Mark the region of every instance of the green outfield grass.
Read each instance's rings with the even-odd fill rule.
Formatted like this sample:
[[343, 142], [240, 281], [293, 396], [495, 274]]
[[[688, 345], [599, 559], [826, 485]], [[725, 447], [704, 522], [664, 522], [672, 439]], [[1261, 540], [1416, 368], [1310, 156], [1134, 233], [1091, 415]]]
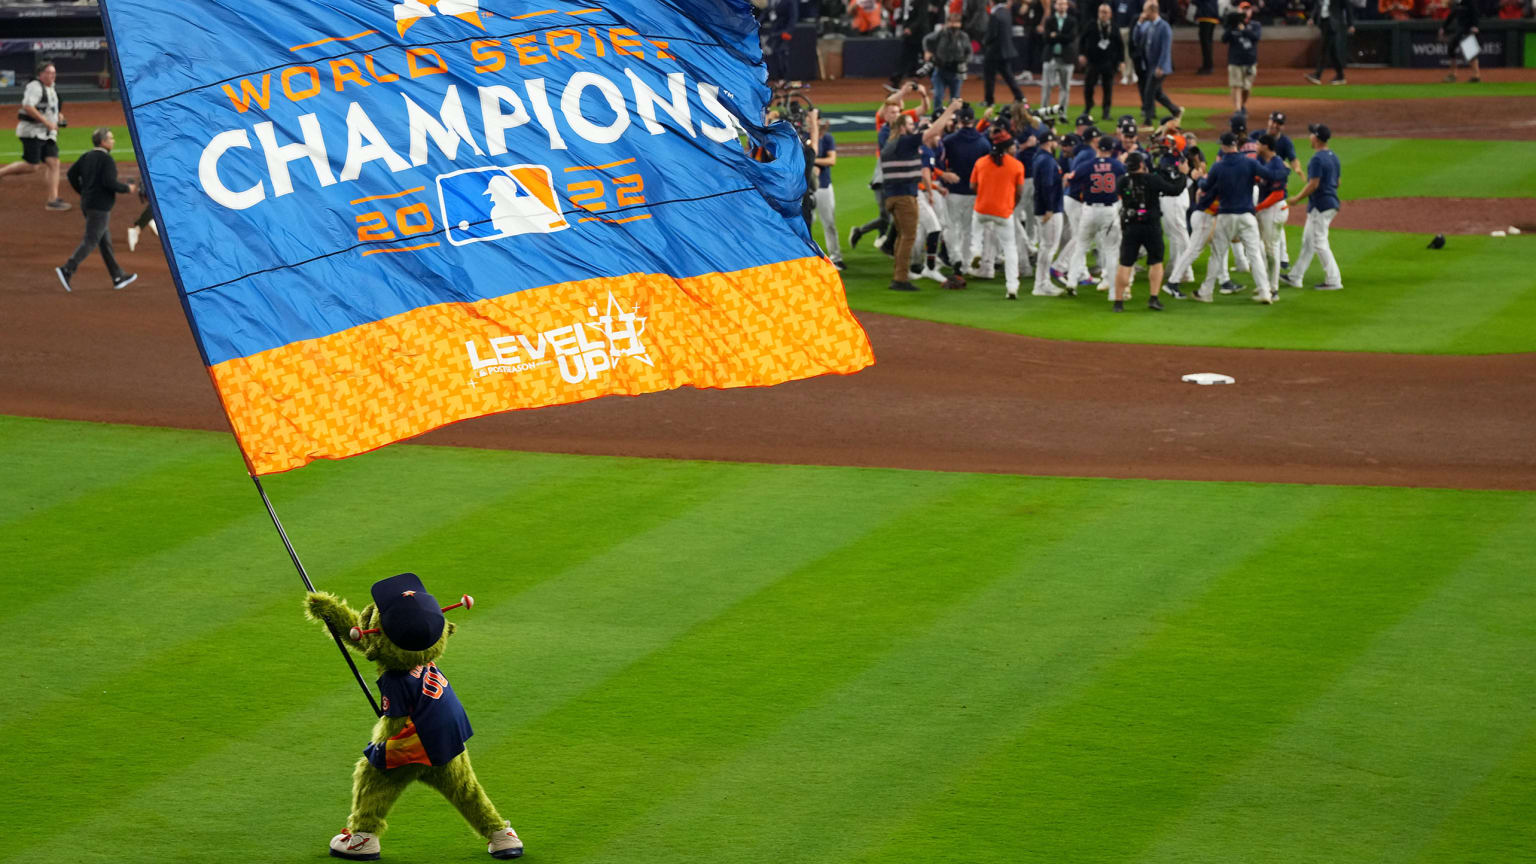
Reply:
[[[442, 663], [474, 721], [471, 751], [483, 782], [539, 861], [950, 862], [1517, 861], [1536, 855], [1528, 817], [1536, 806], [1536, 721], [1526, 696], [1536, 688], [1535, 496], [1528, 493], [1065, 479], [536, 455], [404, 446], [271, 478], [267, 484], [316, 582], [362, 604], [373, 579], [411, 568], [440, 596], [477, 595]], [[14, 576], [4, 611], [14, 695], [0, 721], [10, 749], [0, 862], [318, 861], [346, 813], [351, 771], [372, 719], [331, 643], [299, 614], [300, 587], [226, 435], [0, 417], [8, 494], [0, 497], [0, 546]], [[483, 861], [484, 848], [439, 797], [421, 787], [405, 793], [385, 838], [386, 861]]]
[[[1536, 96], [1536, 81], [1463, 83], [1393, 84], [1351, 84], [1346, 86], [1312, 85], [1301, 80], [1302, 70], [1261, 70], [1261, 76], [1270, 80], [1296, 80], [1296, 84], [1255, 87], [1251, 96], [1256, 104], [1268, 99], [1319, 99], [1353, 101], [1371, 101], [1409, 99], [1461, 99], [1485, 96]], [[1230, 90], [1224, 87], [1205, 87], [1186, 91], [1201, 94], [1228, 94]]]
[[[91, 136], [95, 129], [70, 126], [59, 131], [58, 140], [61, 161], [67, 165], [92, 148]], [[118, 161], [132, 161], [135, 157], [133, 142], [126, 126], [112, 126], [115, 139], [113, 154]], [[0, 164], [21, 160], [22, 150], [20, 140], [13, 135], [0, 136]]]
[[[997, 281], [973, 281], [967, 291], [946, 291], [933, 282], [919, 282], [923, 290], [912, 294], [888, 291], [891, 263], [865, 239], [857, 250], [845, 250], [847, 295], [853, 308], [1036, 336], [1091, 341], [1424, 353], [1495, 353], [1536, 351], [1536, 279], [1522, 262], [1536, 255], [1536, 237], [1451, 236], [1444, 251], [1427, 251], [1428, 235], [1335, 230], [1330, 237], [1345, 278], [1345, 292], [1283, 290], [1280, 304], [1258, 307], [1246, 294], [1220, 297], [1212, 305], [1174, 301], [1164, 314], [1109, 315], [1103, 295], [1089, 290], [1075, 300], [1025, 297], [1013, 304], [1002, 300], [1001, 264]], [[1385, 194], [1391, 180], [1383, 166], [1407, 157], [1397, 145], [1429, 142], [1341, 141], [1345, 198]], [[840, 158], [837, 177], [859, 179], [837, 182], [840, 240], [846, 248], [848, 228], [874, 218], [875, 206], [862, 181], [869, 176], [874, 157]], [[1451, 162], [1396, 177], [1398, 195], [1471, 194], [1454, 177], [1471, 186], [1480, 165]], [[1297, 212], [1287, 233], [1292, 257], [1300, 251], [1302, 216]], [[1536, 145], [1473, 142], [1462, 147], [1521, 148], [1536, 154]], [[1147, 292], [1144, 275], [1137, 283], [1135, 311], [1141, 311]], [[1313, 261], [1307, 284], [1322, 281], [1321, 264]], [[1480, 177], [1491, 190], [1510, 191], [1510, 186]], [[1196, 267], [1197, 278], [1204, 278], [1204, 258]], [[1389, 158], [1365, 159], [1365, 153], [1388, 154]], [[1237, 274], [1238, 282], [1251, 285], [1249, 276]], [[821, 241], [819, 222], [812, 234]]]

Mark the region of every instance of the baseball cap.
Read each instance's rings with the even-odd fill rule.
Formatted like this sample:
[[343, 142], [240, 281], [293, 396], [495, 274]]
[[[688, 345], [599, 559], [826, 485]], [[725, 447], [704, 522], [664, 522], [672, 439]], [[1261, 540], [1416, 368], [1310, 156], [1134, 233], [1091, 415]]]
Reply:
[[1316, 135], [1320, 140], [1327, 141], [1331, 139], [1331, 129], [1325, 124], [1318, 123], [1309, 125], [1308, 129], [1310, 133]]
[[1074, 148], [1084, 142], [1082, 137], [1074, 133], [1068, 133], [1061, 138], [1063, 145], [1069, 148]]
[[963, 121], [970, 121], [975, 119], [975, 113], [971, 104], [967, 102], [962, 104], [958, 110], [956, 116]]
[[1042, 144], [1047, 142], [1061, 140], [1053, 131], [1047, 129], [1037, 134], [1037, 141]]
[[1085, 141], [1090, 141], [1102, 136], [1102, 132], [1096, 127], [1091, 125], [1081, 133], [1082, 136]]
[[1234, 133], [1229, 131], [1221, 134], [1219, 141], [1221, 146], [1229, 146], [1227, 147], [1237, 146], [1238, 142], [1238, 138]]
[[1245, 114], [1237, 113], [1231, 116], [1229, 123], [1231, 130], [1246, 130], [1247, 126], [1247, 118]]
[[1274, 111], [1269, 116], [1270, 121], [1278, 125], [1284, 125], [1286, 121], [1286, 115], [1280, 111]]
[[1074, 125], [1079, 127], [1086, 126], [1092, 126], [1094, 123], [1093, 115], [1085, 113], [1077, 118]]
[[371, 587], [371, 595], [379, 614], [379, 626], [390, 641], [401, 648], [410, 651], [420, 651], [430, 647], [440, 639], [445, 626], [445, 618], [436, 599], [427, 592], [418, 576], [413, 573], [402, 573], [377, 582]]

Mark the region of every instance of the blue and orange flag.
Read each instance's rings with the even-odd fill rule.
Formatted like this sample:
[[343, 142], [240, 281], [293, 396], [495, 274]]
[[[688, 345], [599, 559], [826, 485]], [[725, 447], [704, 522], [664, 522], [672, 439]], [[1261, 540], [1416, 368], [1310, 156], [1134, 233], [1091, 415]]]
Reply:
[[[264, 474], [364, 452], [453, 422], [490, 413], [682, 387], [764, 386], [824, 373], [853, 373], [874, 362], [866, 336], [847, 308], [839, 275], [812, 243], [801, 216], [805, 162], [794, 130], [760, 123], [768, 93], [749, 0], [102, 0], [129, 121], [188, 320], [252, 473]], [[751, 159], [743, 142], [768, 151], [771, 162]]]

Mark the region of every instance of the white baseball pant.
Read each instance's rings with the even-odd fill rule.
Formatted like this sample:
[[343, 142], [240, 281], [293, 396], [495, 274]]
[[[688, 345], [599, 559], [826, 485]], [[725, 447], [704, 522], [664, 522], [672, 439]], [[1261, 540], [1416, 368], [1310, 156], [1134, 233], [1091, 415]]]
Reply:
[[952, 260], [961, 269], [968, 267], [973, 255], [973, 219], [975, 196], [951, 192], [945, 199], [946, 215], [944, 237]]
[[1019, 288], [1020, 277], [1017, 245], [1011, 241], [1012, 227], [1012, 219], [980, 213], [975, 213], [976, 224], [980, 231], [989, 238], [989, 244], [1001, 249], [1004, 266], [1005, 292], [1010, 296], [1016, 296]]
[[1090, 247], [1098, 247], [1100, 263], [1107, 271], [1118, 265], [1118, 248], [1111, 254], [1106, 243], [1109, 235], [1118, 222], [1118, 207], [1111, 204], [1084, 204], [1081, 209], [1081, 215], [1071, 252], [1071, 258], [1067, 275], [1068, 286], [1074, 286], [1090, 277], [1086, 261]]
[[[1212, 256], [1222, 256], [1230, 248], [1242, 247], [1250, 264], [1256, 287], [1261, 297], [1273, 298], [1270, 286], [1257, 219], [1253, 213], [1228, 213], [1217, 215], [1213, 239]], [[1208, 295], [1213, 289], [1213, 268], [1208, 267], [1206, 277], [1200, 291]]]
[[1338, 213], [1337, 208], [1323, 211], [1309, 210], [1303, 233], [1301, 250], [1290, 272], [1294, 279], [1302, 280], [1314, 254], [1321, 260], [1327, 285], [1342, 287], [1342, 275], [1329, 242], [1329, 230], [1331, 223]]
[[815, 204], [816, 215], [823, 226], [825, 250], [829, 258], [834, 261], [841, 260], [842, 256], [835, 218], [835, 198], [832, 185], [816, 189]]
[[1059, 246], [1062, 229], [1062, 213], [1053, 213], [1039, 223], [1040, 241], [1033, 293], [1037, 295], [1053, 296], [1060, 293], [1051, 283], [1049, 262], [1053, 259]]

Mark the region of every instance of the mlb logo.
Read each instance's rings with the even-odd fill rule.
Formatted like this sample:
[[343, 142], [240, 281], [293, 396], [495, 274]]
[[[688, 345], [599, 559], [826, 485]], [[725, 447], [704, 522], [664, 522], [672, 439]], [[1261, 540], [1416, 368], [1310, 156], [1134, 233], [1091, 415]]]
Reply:
[[569, 222], [561, 215], [553, 189], [552, 176], [548, 166], [526, 164], [469, 169], [438, 176], [436, 180], [442, 218], [450, 245], [458, 246], [530, 233], [550, 233], [570, 227]]

